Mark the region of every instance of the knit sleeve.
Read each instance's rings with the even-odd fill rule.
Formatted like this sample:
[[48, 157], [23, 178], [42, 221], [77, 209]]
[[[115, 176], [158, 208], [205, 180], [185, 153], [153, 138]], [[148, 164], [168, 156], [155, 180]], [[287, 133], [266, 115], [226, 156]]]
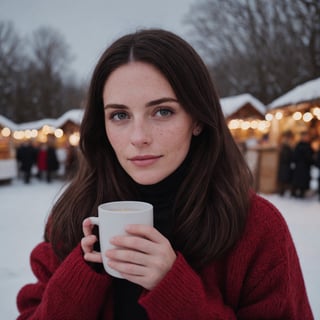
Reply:
[[[208, 292], [204, 286], [203, 281], [199, 275], [190, 267], [182, 255], [179, 253], [173, 267], [157, 287], [151, 291], [146, 293], [140, 298], [139, 303], [146, 309], [150, 319], [163, 320], [208, 319], [226, 319], [231, 320], [236, 319], [235, 314], [231, 308], [223, 303], [223, 298], [217, 285], [210, 288]], [[216, 279], [210, 279], [217, 283], [217, 276]]]
[[31, 254], [31, 266], [34, 274], [37, 279], [37, 283], [25, 285], [18, 294], [17, 299], [17, 304], [19, 312], [19, 320], [26, 319], [49, 320], [68, 319], [72, 320], [96, 319], [101, 311], [104, 303], [110, 293], [110, 288], [111, 278], [106, 274], [100, 274], [95, 272], [91, 267], [87, 265], [83, 259], [80, 245], [71, 252], [61, 264], [60, 264], [49, 243], [43, 242], [36, 247]]

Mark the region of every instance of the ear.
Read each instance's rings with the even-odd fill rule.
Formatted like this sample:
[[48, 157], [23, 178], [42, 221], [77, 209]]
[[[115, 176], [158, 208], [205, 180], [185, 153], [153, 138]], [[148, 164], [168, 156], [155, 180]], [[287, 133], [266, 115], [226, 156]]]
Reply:
[[199, 124], [196, 124], [193, 130], [193, 135], [196, 136], [200, 135], [201, 131], [202, 133], [203, 125], [198, 123]]

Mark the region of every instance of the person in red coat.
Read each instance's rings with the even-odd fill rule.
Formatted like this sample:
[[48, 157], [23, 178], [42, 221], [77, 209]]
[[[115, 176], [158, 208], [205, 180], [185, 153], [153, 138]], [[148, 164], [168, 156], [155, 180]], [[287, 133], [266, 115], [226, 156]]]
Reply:
[[45, 143], [42, 143], [39, 148], [37, 155], [37, 168], [38, 172], [37, 175], [40, 180], [42, 180], [48, 169], [47, 162], [47, 147]]
[[[207, 319], [313, 319], [296, 250], [288, 228], [281, 214], [271, 203], [253, 192], [251, 173], [227, 127], [216, 91], [204, 63], [191, 46], [178, 36], [165, 30], [147, 29], [120, 37], [103, 53], [94, 70], [90, 86], [87, 105], [80, 129], [79, 169], [53, 207], [45, 229], [45, 239], [31, 252], [31, 267], [37, 279], [37, 283], [25, 285], [16, 296], [20, 319], [140, 319], [164, 320]], [[114, 237], [111, 242], [117, 248], [99, 253], [99, 241], [95, 229], [88, 217], [97, 214], [97, 208], [100, 203], [116, 200], [134, 200], [150, 202], [154, 207], [154, 227], [139, 225], [127, 225], [127, 235]], [[105, 272], [101, 263], [103, 254], [108, 257], [110, 267], [120, 272], [124, 279], [114, 278]]]

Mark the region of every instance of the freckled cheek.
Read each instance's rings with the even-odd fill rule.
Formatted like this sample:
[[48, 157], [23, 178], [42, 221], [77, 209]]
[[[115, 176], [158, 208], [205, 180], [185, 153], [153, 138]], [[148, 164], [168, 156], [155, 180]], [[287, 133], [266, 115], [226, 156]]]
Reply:
[[183, 149], [187, 146], [189, 146], [191, 139], [191, 134], [183, 129], [180, 130], [176, 128], [175, 130], [170, 130], [170, 129], [159, 132], [158, 133], [159, 141], [160, 141], [169, 148], [171, 149], [175, 149], [177, 151]]
[[178, 133], [177, 130], [173, 130], [169, 129], [165, 130], [160, 129], [162, 130], [157, 130], [153, 132], [153, 135], [154, 141], [157, 141], [163, 144], [168, 144], [168, 145], [172, 144], [176, 140], [178, 135], [179, 135], [179, 131]]

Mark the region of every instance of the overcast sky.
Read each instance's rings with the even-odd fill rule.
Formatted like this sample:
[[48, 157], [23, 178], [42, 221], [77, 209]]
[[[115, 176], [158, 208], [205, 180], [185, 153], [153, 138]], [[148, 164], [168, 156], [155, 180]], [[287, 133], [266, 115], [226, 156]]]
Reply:
[[0, 20], [9, 20], [13, 22], [17, 32], [21, 36], [31, 35], [33, 31], [42, 26], [51, 26], [61, 33], [70, 47], [70, 51], [74, 57], [71, 68], [81, 79], [87, 80], [90, 76], [97, 59], [105, 48], [114, 40], [125, 33], [130, 32], [142, 27], [158, 27], [167, 29], [176, 33], [188, 40], [188, 27], [183, 22], [183, 18], [189, 10], [191, 2], [195, 4], [196, 0], [78, 0], [74, 1], [68, 0], [0, 0]]

